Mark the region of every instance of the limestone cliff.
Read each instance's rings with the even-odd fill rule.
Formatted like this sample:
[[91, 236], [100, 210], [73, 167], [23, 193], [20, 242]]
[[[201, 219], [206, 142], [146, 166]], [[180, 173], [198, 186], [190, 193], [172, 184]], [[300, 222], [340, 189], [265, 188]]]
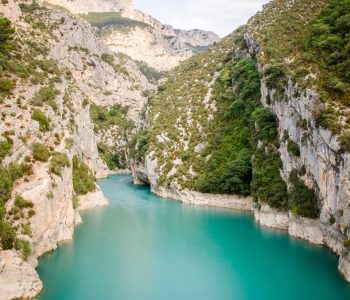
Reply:
[[87, 2], [83, 1], [49, 0], [45, 3], [65, 8], [73, 13], [87, 19], [94, 26], [98, 28], [100, 35], [112, 51], [121, 52], [131, 57], [132, 59], [145, 62], [152, 67], [164, 72], [176, 66], [180, 62], [218, 41], [219, 37], [212, 32], [208, 32], [196, 29], [187, 31], [175, 29], [169, 25], [164, 25], [160, 22], [152, 17], [134, 8], [132, 1], [112, 0], [104, 0]]
[[[75, 225], [81, 223], [80, 210], [109, 204], [95, 183], [95, 178], [107, 176], [118, 166], [107, 164], [113, 153], [125, 153], [126, 135], [133, 130], [145, 101], [143, 92], [153, 86], [141, 72], [135, 62], [123, 55], [110, 52], [106, 44], [96, 36], [94, 29], [85, 22], [79, 22], [69, 14], [53, 9], [47, 9], [29, 1], [20, 3], [11, 1], [0, 3], [0, 12], [13, 23], [0, 16], [2, 24], [9, 33], [6, 42], [6, 49], [1, 48], [0, 103], [1, 118], [0, 127], [0, 186], [1, 193], [0, 216], [1, 239], [0, 254], [0, 299], [8, 299], [33, 297], [41, 291], [42, 285], [36, 272], [37, 258], [57, 248], [57, 243], [72, 239]], [[117, 117], [108, 114], [109, 121], [113, 120], [112, 131], [107, 132], [94, 116], [95, 111], [106, 110], [113, 107]], [[116, 118], [124, 122], [115, 122]]]

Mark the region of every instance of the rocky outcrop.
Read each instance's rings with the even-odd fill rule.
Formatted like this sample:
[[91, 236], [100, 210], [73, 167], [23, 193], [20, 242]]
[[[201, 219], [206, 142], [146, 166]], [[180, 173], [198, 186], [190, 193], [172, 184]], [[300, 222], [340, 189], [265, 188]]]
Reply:
[[104, 196], [102, 192], [99, 187], [96, 188], [98, 189], [94, 192], [89, 193], [85, 195], [80, 196], [79, 199], [79, 211], [84, 210], [90, 209], [103, 206], [107, 206], [109, 203], [107, 199]]
[[255, 209], [254, 212], [254, 216], [257, 222], [263, 226], [271, 228], [279, 229], [284, 230], [288, 230], [289, 224], [289, 219], [288, 214], [276, 210], [271, 208], [267, 205], [262, 205], [260, 209]]
[[42, 284], [37, 273], [33, 267], [27, 262], [23, 261], [22, 257], [17, 253], [13, 251], [0, 251], [0, 300], [16, 299], [24, 297], [28, 298], [32, 298], [36, 296], [42, 289]]

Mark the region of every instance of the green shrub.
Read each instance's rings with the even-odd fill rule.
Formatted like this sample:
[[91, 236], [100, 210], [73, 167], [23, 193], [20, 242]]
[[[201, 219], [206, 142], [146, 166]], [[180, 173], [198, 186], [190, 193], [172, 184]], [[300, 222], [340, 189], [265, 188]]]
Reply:
[[43, 162], [47, 162], [50, 157], [50, 152], [46, 146], [43, 144], [37, 143], [33, 145], [33, 152], [32, 150], [33, 157], [35, 160]]
[[[350, 152], [350, 132], [345, 132], [340, 136], [339, 136], [338, 140], [341, 152]], [[1, 155], [0, 157], [1, 159]]]
[[39, 123], [39, 130], [42, 132], [49, 131], [50, 129], [50, 121], [42, 111], [38, 110], [34, 110], [32, 114], [31, 118]]
[[3, 250], [9, 250], [13, 248], [15, 244], [16, 238], [16, 233], [14, 229], [8, 222], [4, 221], [0, 221], [0, 229], [1, 245]]
[[26, 13], [30, 13], [36, 10], [44, 9], [35, 1], [31, 2], [33, 3], [28, 4], [24, 3], [20, 3], [19, 6], [22, 12]]
[[344, 247], [348, 249], [350, 249], [350, 239], [345, 239], [344, 242]]
[[17, 240], [15, 244], [16, 250], [20, 250], [22, 253], [24, 259], [27, 260], [27, 259], [32, 253], [32, 249], [29, 242], [26, 240]]
[[288, 141], [287, 149], [289, 153], [297, 157], [300, 157], [300, 149], [298, 144], [291, 140]]
[[72, 196], [72, 201], [73, 209], [77, 209], [80, 205], [79, 197], [75, 195]]
[[11, 164], [10, 165], [6, 167], [2, 165], [0, 165], [0, 221], [4, 216], [4, 212], [3, 208], [5, 203], [10, 199], [14, 181], [19, 178], [21, 178], [24, 174], [29, 173], [30, 169], [31, 168], [27, 165]]
[[4, 79], [0, 78], [0, 94], [7, 95], [11, 94], [11, 93], [15, 87], [15, 85], [13, 81], [8, 79]]
[[95, 182], [96, 180], [92, 172], [89, 168], [85, 163], [81, 162], [77, 156], [73, 156], [73, 184], [74, 190], [77, 195], [84, 195], [95, 190], [96, 188], [96, 184]]
[[65, 141], [65, 147], [67, 150], [71, 150], [73, 148], [74, 144], [74, 140], [71, 138], [66, 138]]
[[70, 167], [70, 162], [66, 154], [57, 152], [52, 154], [52, 157], [50, 161], [49, 170], [52, 173], [59, 176], [62, 176], [62, 172], [65, 167]]
[[12, 145], [12, 144], [7, 141], [0, 141], [0, 164], [1, 162], [5, 157], [11, 153]]
[[257, 126], [256, 137], [258, 140], [262, 140], [269, 143], [273, 143], [276, 144], [278, 133], [278, 125], [276, 116], [266, 108], [259, 107], [253, 112], [252, 116], [254, 121], [255, 121]]
[[123, 155], [119, 155], [117, 154], [112, 152], [107, 145], [102, 143], [98, 143], [97, 147], [100, 158], [105, 162], [110, 170], [113, 170], [117, 168], [124, 168], [126, 167], [126, 163], [125, 154]]
[[59, 91], [52, 86], [47, 86], [49, 87], [42, 87], [31, 100], [30, 102], [32, 105], [39, 106], [43, 106], [44, 103], [48, 103], [53, 109], [55, 111], [58, 109], [57, 104], [55, 100], [56, 97], [59, 93]]
[[144, 159], [149, 148], [149, 132], [146, 130], [140, 130], [138, 133], [133, 136], [128, 145], [130, 156], [137, 162], [144, 162]]
[[33, 208], [34, 206], [33, 202], [25, 200], [24, 198], [19, 195], [16, 195], [14, 204], [15, 206], [16, 207], [20, 209], [29, 208]]
[[297, 215], [310, 218], [317, 218], [319, 215], [318, 200], [316, 195], [314, 191], [306, 186], [303, 181], [299, 179], [296, 171], [292, 171], [290, 175], [289, 180], [291, 184], [291, 188], [289, 198], [289, 202], [290, 208], [296, 211]]
[[276, 64], [267, 65], [265, 68], [264, 72], [264, 76], [266, 79], [266, 86], [270, 89], [275, 89], [279, 91], [283, 91], [283, 87], [286, 83], [286, 72], [287, 74], [286, 66], [282, 63], [274, 63]]
[[287, 186], [281, 177], [280, 170], [283, 166], [279, 153], [272, 148], [265, 149], [257, 149], [254, 154], [253, 167], [253, 177], [251, 185], [252, 193], [255, 199], [268, 204], [272, 207], [281, 210], [287, 210], [288, 206], [288, 199]]

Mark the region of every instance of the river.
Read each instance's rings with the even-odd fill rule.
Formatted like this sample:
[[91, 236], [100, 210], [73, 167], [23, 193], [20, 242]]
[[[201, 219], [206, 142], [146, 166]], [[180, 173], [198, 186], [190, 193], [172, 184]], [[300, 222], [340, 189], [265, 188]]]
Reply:
[[117, 175], [98, 181], [101, 189], [110, 202], [110, 206], [87, 211], [82, 213], [84, 224], [77, 226], [73, 242], [60, 245], [57, 251], [48, 254], [41, 258], [37, 269], [45, 289], [38, 299], [43, 300], [193, 300], [279, 300], [297, 299], [340, 300], [350, 299], [350, 287], [337, 271], [337, 257], [326, 248], [313, 246], [303, 241], [289, 237], [285, 232], [263, 228], [256, 224], [252, 214], [228, 210], [188, 206], [175, 201], [162, 199], [151, 193], [148, 187], [133, 185], [131, 177], [126, 175]]

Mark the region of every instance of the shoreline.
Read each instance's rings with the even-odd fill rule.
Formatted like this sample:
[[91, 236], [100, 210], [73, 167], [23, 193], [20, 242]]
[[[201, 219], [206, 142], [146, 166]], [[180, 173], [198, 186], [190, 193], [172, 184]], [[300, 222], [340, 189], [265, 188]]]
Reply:
[[[302, 217], [296, 217], [290, 212], [281, 212], [266, 205], [262, 205], [260, 209], [254, 208], [254, 201], [249, 197], [240, 197], [236, 195], [205, 194], [193, 191], [186, 190], [180, 191], [175, 191], [164, 188], [159, 188], [150, 184], [151, 192], [161, 197], [180, 202], [189, 205], [213, 207], [243, 211], [249, 211], [253, 213], [254, 221], [262, 227], [285, 231], [291, 237], [303, 240], [313, 245], [326, 247], [338, 256], [338, 271], [349, 285], [350, 283], [350, 259], [345, 250], [342, 242], [338, 239], [336, 234], [318, 219], [310, 219]], [[135, 185], [139, 183], [134, 181]]]

